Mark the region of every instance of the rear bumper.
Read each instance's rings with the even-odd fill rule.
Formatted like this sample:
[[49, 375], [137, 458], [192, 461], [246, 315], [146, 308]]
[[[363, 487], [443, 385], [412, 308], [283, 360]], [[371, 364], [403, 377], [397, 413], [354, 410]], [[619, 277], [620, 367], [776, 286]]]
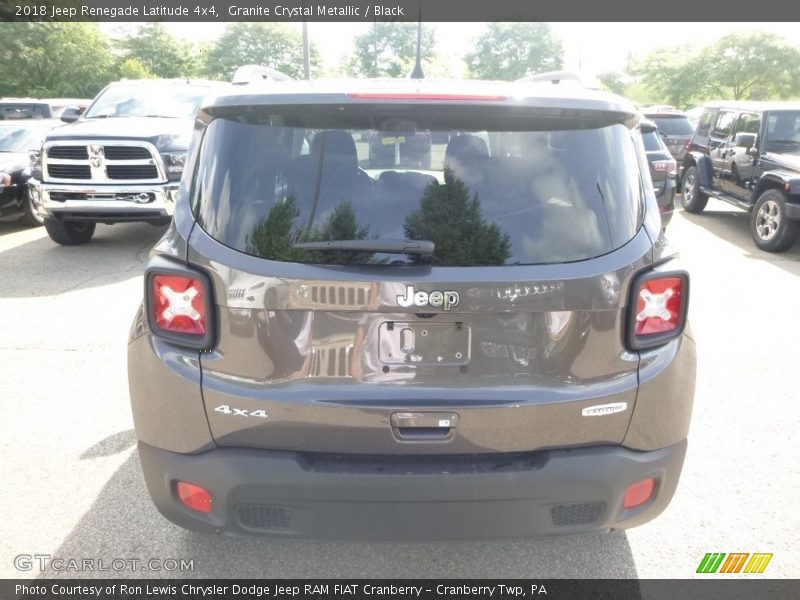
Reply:
[[171, 218], [173, 213], [178, 189], [178, 181], [162, 184], [84, 186], [72, 184], [50, 184], [32, 180], [29, 183], [29, 190], [39, 213], [44, 217], [72, 221], [89, 221], [109, 223], [143, 221], [162, 222]]
[[[676, 488], [686, 449], [686, 439], [672, 446], [645, 453], [614, 446], [554, 450], [520, 454], [385, 457], [366, 455], [333, 455], [227, 448], [191, 455], [168, 452], [140, 442], [139, 453], [148, 489], [161, 514], [184, 528], [207, 532], [292, 537], [350, 539], [456, 539], [499, 538], [590, 533], [635, 526], [651, 520], [665, 509]], [[178, 480], [202, 486], [212, 492], [213, 508], [209, 515], [193, 511], [178, 503], [174, 489]], [[628, 486], [651, 476], [657, 480], [654, 495], [644, 504], [632, 509], [623, 508], [623, 495]]]

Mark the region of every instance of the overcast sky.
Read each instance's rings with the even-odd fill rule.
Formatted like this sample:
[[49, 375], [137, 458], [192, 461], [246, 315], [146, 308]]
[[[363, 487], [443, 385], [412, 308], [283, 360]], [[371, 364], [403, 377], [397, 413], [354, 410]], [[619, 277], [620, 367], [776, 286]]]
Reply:
[[[654, 49], [665, 46], [705, 45], [728, 33], [736, 31], [770, 31], [782, 36], [791, 44], [800, 47], [800, 30], [796, 23], [551, 23], [552, 27], [562, 40], [565, 51], [565, 68], [576, 69], [581, 62], [583, 68], [596, 73], [623, 69], [629, 52], [635, 57], [643, 56]], [[343, 55], [350, 51], [352, 44], [345, 41], [370, 28], [370, 23], [308, 23], [310, 40], [318, 45], [326, 67], [337, 67]], [[433, 23], [428, 25], [436, 28], [439, 51], [448, 56], [461, 56], [472, 49], [472, 44], [485, 28], [484, 23]], [[187, 40], [216, 39], [224, 29], [223, 23], [165, 23], [172, 33]], [[290, 26], [300, 30], [300, 23], [291, 23]], [[113, 28], [105, 23], [107, 31]]]

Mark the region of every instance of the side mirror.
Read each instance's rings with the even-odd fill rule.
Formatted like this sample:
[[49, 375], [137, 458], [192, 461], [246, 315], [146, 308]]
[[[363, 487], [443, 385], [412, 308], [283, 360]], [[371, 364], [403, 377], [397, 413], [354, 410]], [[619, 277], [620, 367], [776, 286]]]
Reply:
[[755, 143], [756, 139], [756, 135], [751, 133], [737, 133], [734, 142], [736, 147], [751, 148]]
[[746, 151], [746, 155], [751, 158], [757, 158], [759, 154], [758, 148], [754, 147], [756, 146], [750, 146]]
[[72, 123], [78, 120], [83, 112], [80, 108], [74, 107], [67, 107], [62, 113], [60, 119], [63, 122], [68, 123]]

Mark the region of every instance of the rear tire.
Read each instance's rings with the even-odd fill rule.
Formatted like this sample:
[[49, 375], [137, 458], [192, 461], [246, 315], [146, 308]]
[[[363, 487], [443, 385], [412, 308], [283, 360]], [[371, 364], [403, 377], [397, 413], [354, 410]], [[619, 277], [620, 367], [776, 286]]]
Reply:
[[33, 204], [33, 200], [27, 190], [23, 192], [22, 205], [24, 211], [24, 215], [21, 220], [26, 225], [30, 227], [35, 227], [43, 225], [45, 219], [39, 215]]
[[68, 246], [85, 244], [90, 241], [95, 231], [96, 223], [92, 222], [66, 222], [51, 218], [44, 219], [44, 225], [50, 238], [58, 244]]
[[691, 166], [684, 175], [681, 198], [681, 205], [686, 212], [696, 214], [702, 212], [708, 203], [708, 195], [699, 190], [699, 176], [696, 166]]
[[787, 219], [785, 212], [785, 206], [786, 200], [784, 194], [776, 189], [769, 189], [759, 196], [751, 214], [751, 234], [756, 245], [759, 249], [769, 252], [784, 252], [794, 245], [800, 235], [800, 223]]

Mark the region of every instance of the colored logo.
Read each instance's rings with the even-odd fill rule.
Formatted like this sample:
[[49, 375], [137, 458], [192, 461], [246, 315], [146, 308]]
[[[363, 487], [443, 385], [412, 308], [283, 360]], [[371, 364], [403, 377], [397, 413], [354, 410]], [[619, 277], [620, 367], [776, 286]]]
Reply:
[[772, 553], [732, 553], [728, 554], [724, 553], [706, 553], [695, 572], [704, 574], [717, 573], [739, 573], [741, 572], [749, 574], [758, 573], [763, 573], [771, 560], [773, 555]]

